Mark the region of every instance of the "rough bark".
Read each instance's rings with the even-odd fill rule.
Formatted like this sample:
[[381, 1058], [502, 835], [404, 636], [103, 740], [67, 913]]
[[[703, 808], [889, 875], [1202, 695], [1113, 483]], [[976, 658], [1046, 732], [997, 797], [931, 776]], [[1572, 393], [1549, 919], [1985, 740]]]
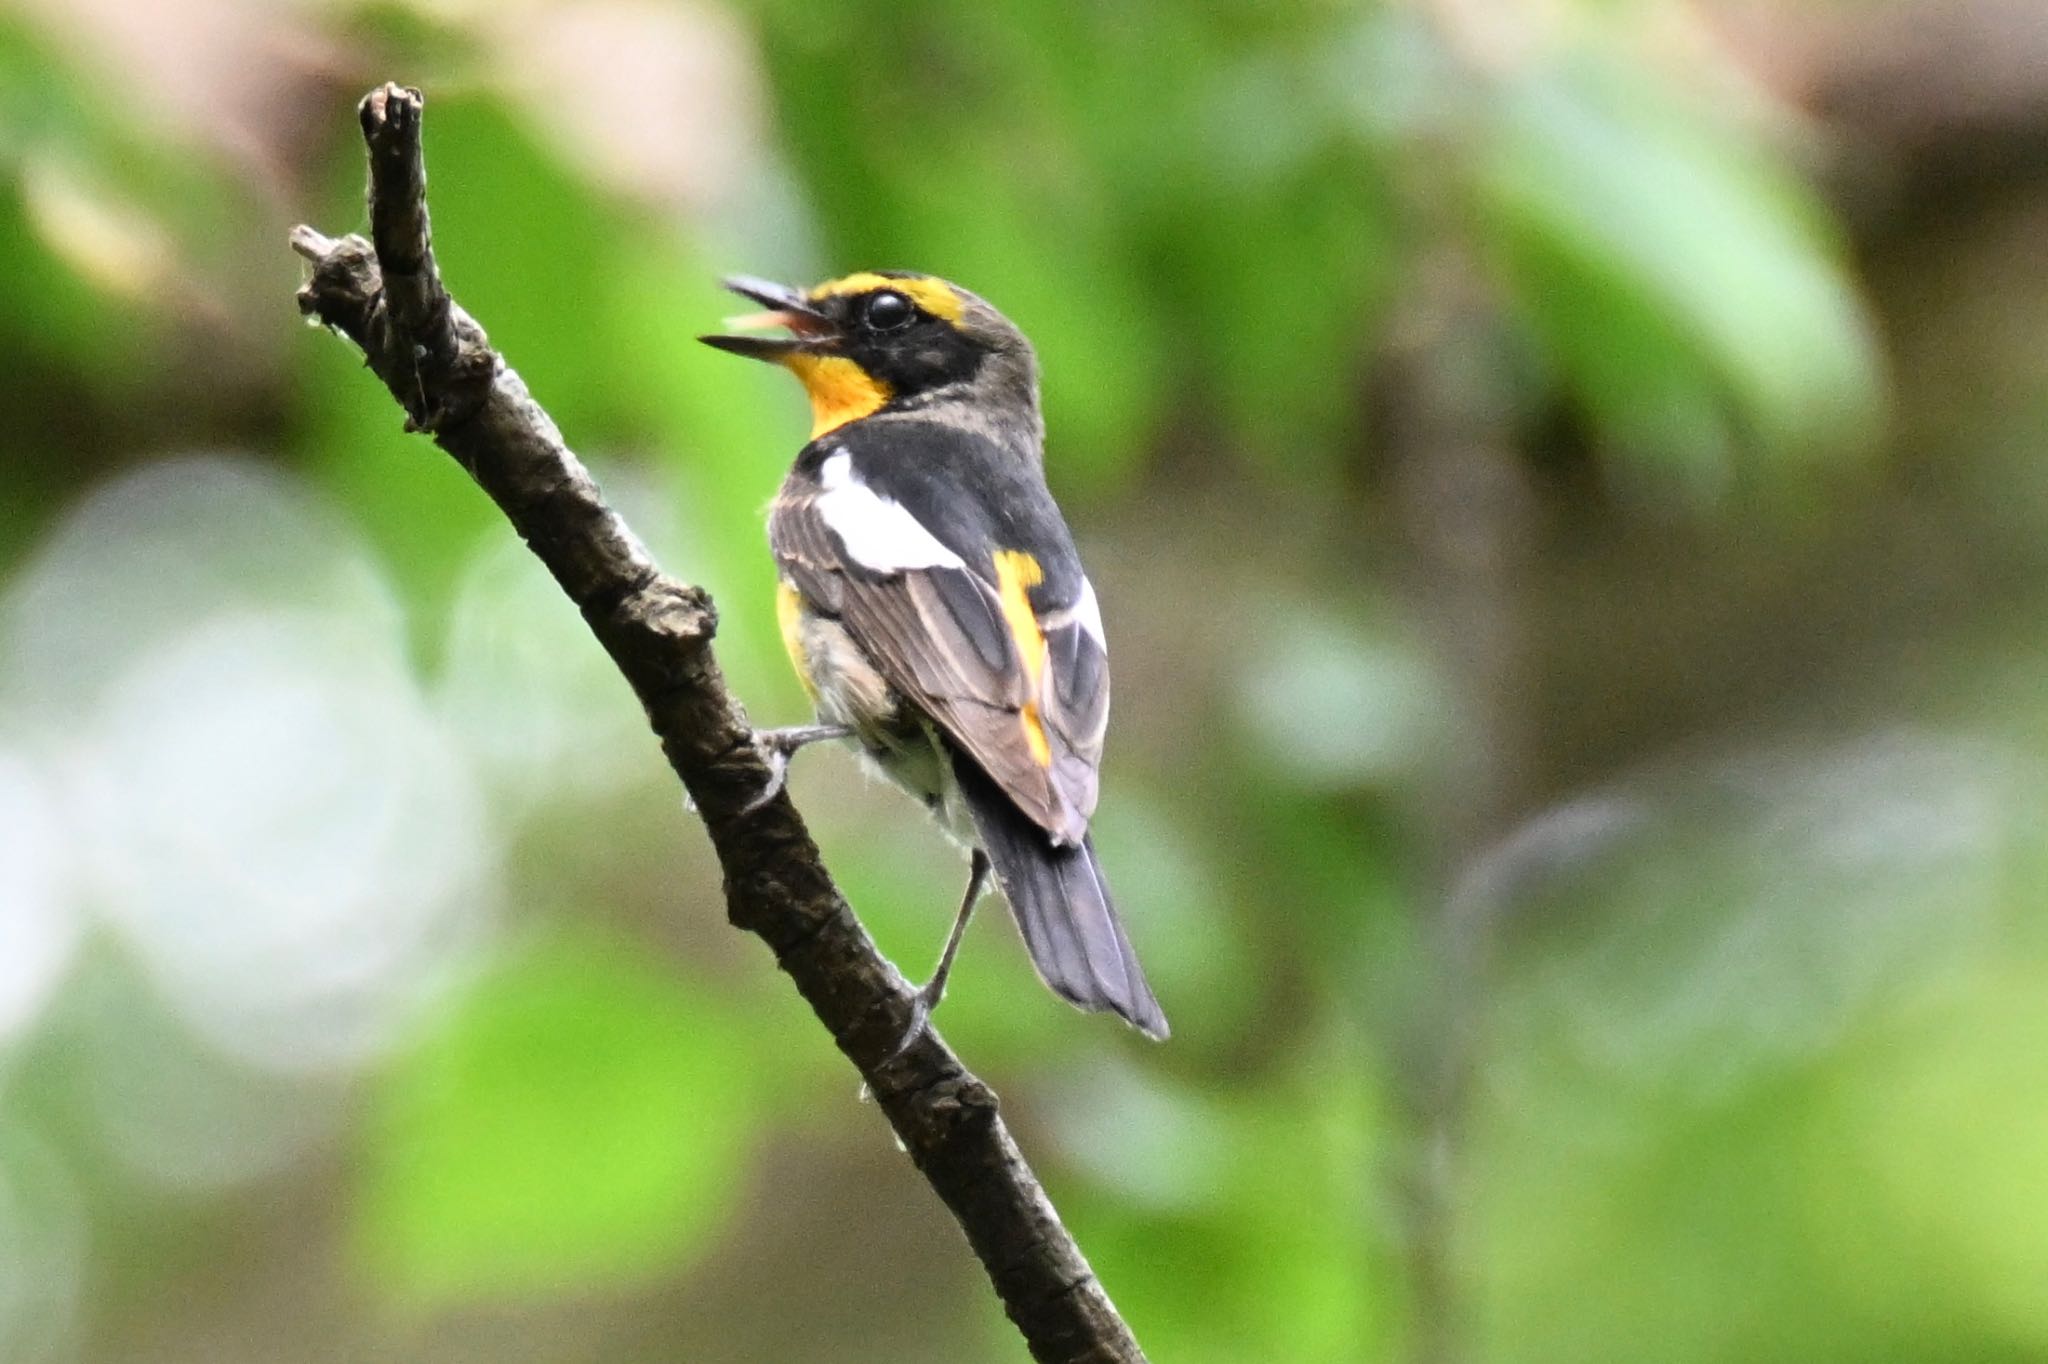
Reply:
[[663, 573], [472, 318], [445, 292], [432, 251], [421, 140], [422, 95], [388, 83], [363, 99], [359, 113], [369, 155], [372, 241], [295, 228], [290, 244], [312, 267], [298, 298], [300, 310], [351, 339], [406, 412], [408, 429], [425, 431], [469, 472], [562, 586], [640, 699], [669, 762], [695, 802], [722, 868], [730, 922], [761, 937], [869, 1088], [919, 1171], [954, 1214], [1035, 1359], [1060, 1364], [1116, 1364], [1145, 1358], [1004, 1125], [994, 1095], [929, 1028], [897, 1057], [889, 1055], [912, 1019], [913, 990], [877, 949], [836, 887], [787, 792], [749, 810], [771, 776], [742, 708], [725, 686], [711, 646], [717, 617], [708, 595]]

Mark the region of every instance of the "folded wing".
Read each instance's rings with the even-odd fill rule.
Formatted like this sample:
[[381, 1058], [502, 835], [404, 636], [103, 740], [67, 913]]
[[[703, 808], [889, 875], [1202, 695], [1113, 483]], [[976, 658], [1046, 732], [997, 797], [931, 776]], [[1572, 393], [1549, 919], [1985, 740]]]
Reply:
[[891, 684], [930, 715], [1023, 813], [1062, 846], [1080, 845], [1095, 807], [1109, 693], [1107, 658], [1095, 596], [1076, 566], [1060, 561], [1049, 575], [1044, 561], [1063, 547], [998, 548], [993, 554], [950, 545], [902, 506], [862, 484], [841, 453], [825, 460], [816, 482], [788, 486], [770, 514], [770, 540], [782, 571], [814, 609], [838, 618]]

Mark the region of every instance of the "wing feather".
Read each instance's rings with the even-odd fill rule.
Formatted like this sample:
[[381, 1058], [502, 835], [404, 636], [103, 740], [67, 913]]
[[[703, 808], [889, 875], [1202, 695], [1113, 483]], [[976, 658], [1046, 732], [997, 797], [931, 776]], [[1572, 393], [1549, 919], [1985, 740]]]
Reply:
[[[770, 517], [770, 539], [779, 564], [814, 608], [836, 616], [889, 682], [938, 723], [1026, 815], [1062, 845], [1080, 844], [1095, 806], [1108, 700], [1107, 660], [1099, 638], [1074, 611], [1032, 601], [1034, 612], [1045, 625], [1045, 665], [1035, 685], [1012, 637], [989, 562], [963, 556], [958, 567], [940, 564], [901, 568], [858, 562], [830, 523], [816, 491], [790, 489], [777, 501]], [[1034, 745], [1029, 725], [1039, 725], [1043, 739]]]

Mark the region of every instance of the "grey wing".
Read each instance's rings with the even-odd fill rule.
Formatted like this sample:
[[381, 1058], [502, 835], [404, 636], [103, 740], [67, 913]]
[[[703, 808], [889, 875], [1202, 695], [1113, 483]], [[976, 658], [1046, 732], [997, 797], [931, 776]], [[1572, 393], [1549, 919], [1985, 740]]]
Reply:
[[[1058, 618], [1036, 638], [1019, 638], [994, 584], [966, 560], [896, 569], [857, 561], [820, 510], [816, 493], [788, 489], [770, 514], [770, 539], [780, 568], [814, 609], [836, 617], [890, 683], [933, 719], [1025, 815], [1063, 846], [1080, 844], [1096, 802], [1097, 775], [1108, 702], [1106, 660], [1079, 620], [1063, 625]], [[1044, 659], [1040, 668], [1026, 662], [1034, 652]]]
[[1046, 643], [1047, 658], [1040, 705], [1052, 752], [1054, 779], [1069, 800], [1084, 817], [1092, 817], [1097, 801], [1100, 769], [1109, 713], [1110, 681], [1106, 644], [1092, 587], [1083, 577], [1076, 602], [1067, 606], [1038, 613], [1038, 622]]

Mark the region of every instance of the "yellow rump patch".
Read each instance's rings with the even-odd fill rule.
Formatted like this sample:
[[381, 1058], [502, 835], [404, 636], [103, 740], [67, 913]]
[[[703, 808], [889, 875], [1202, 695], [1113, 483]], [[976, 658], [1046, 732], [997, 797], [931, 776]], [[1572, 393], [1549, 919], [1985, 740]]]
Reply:
[[812, 300], [866, 293], [885, 289], [903, 294], [924, 311], [950, 323], [958, 321], [964, 312], [964, 301], [955, 289], [943, 281], [931, 278], [897, 279], [869, 271], [864, 271], [826, 282], [810, 291]]
[[[1031, 554], [1022, 551], [1002, 550], [993, 555], [999, 596], [1006, 624], [1015, 643], [1034, 697], [1039, 694], [1048, 653], [1046, 642], [1028, 597], [1028, 589], [1044, 581], [1043, 567]], [[1035, 698], [1024, 703], [1020, 718], [1033, 760], [1041, 767], [1051, 766], [1051, 752]]]
[[814, 705], [819, 701], [819, 694], [811, 673], [802, 637], [802, 605], [800, 596], [794, 585], [786, 581], [778, 581], [776, 596], [776, 612], [781, 636], [795, 672]]
[[811, 401], [814, 420], [811, 439], [880, 410], [892, 395], [889, 386], [871, 375], [851, 359], [839, 356], [819, 356], [797, 351], [783, 358], [782, 363], [800, 379]]

